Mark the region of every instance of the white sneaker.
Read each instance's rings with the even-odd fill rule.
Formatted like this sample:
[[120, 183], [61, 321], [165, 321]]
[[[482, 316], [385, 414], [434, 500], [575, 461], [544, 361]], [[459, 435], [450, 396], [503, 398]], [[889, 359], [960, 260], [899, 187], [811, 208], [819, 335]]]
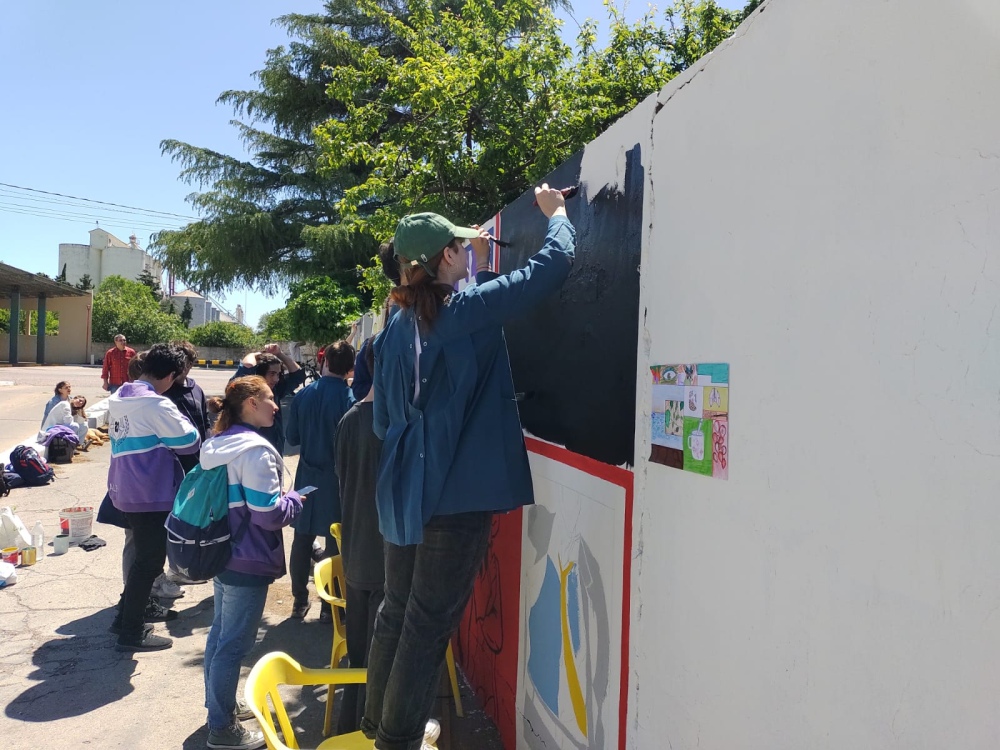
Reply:
[[158, 598], [176, 599], [184, 596], [185, 592], [175, 583], [167, 578], [162, 572], [159, 577], [155, 580], [150, 594]]
[[440, 735], [441, 729], [439, 722], [432, 718], [427, 721], [421, 750], [437, 750], [436, 742]]

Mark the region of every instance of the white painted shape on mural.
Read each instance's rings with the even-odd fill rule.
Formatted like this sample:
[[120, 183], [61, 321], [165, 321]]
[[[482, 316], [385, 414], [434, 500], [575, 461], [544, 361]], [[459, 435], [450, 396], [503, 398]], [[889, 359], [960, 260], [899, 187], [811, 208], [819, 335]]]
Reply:
[[[621, 658], [625, 492], [624, 488], [554, 460], [529, 452], [537, 505], [525, 507], [523, 525], [518, 680], [516, 705], [518, 714], [517, 750], [612, 748], [618, 746]], [[566, 671], [561, 660], [558, 695], [559, 716], [551, 714], [527, 672], [531, 646], [528, 632], [530, 612], [540, 594], [548, 556], [555, 566], [575, 562], [580, 576], [579, 623], [581, 643], [575, 662], [587, 708], [588, 737], [584, 739], [574, 723]], [[545, 554], [537, 563], [535, 543], [529, 536], [533, 515], [544, 512], [555, 515]], [[523, 720], [527, 706], [543, 721], [529, 732]], [[588, 549], [596, 566], [596, 572], [580, 566], [581, 549]], [[596, 642], [599, 626], [607, 633], [605, 642]], [[584, 580], [593, 571], [600, 579]], [[606, 662], [605, 668], [597, 670], [598, 661]], [[592, 594], [603, 594], [603, 604]], [[551, 742], [544, 742], [540, 737], [547, 734]]]

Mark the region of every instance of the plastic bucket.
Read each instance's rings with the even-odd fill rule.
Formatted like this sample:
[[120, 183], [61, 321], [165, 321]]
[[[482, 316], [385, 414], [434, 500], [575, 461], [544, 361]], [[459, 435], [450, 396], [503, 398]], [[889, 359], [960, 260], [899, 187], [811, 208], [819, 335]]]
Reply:
[[94, 510], [92, 506], [68, 508], [61, 510], [59, 514], [61, 531], [69, 536], [69, 544], [76, 544], [91, 536], [94, 516]]

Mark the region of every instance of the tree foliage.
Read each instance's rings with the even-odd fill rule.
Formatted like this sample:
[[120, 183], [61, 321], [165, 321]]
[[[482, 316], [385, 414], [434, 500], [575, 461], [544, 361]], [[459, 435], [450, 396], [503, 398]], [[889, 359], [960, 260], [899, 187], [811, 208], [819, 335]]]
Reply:
[[289, 328], [292, 339], [323, 345], [345, 337], [349, 332], [351, 323], [362, 315], [362, 302], [357, 296], [345, 291], [336, 281], [327, 277], [313, 277], [291, 285], [287, 309]]
[[215, 321], [191, 329], [188, 333], [188, 338], [195, 346], [224, 347], [248, 350], [257, 345], [259, 340], [255, 333], [248, 327], [238, 323], [230, 322]]
[[134, 281], [113, 274], [105, 279], [95, 293], [92, 314], [92, 328], [94, 341], [111, 341], [116, 333], [122, 333], [136, 345], [147, 345], [182, 338], [186, 332], [178, 316], [163, 312], [149, 287], [138, 281]]
[[144, 269], [136, 280], [148, 287], [151, 291], [155, 298], [159, 300], [162, 295], [160, 279], [156, 278], [148, 269]]
[[288, 307], [284, 307], [261, 316], [258, 324], [257, 333], [263, 340], [273, 342], [294, 340]]
[[179, 317], [185, 327], [190, 327], [191, 322], [193, 315], [193, 307], [190, 300], [186, 298]]
[[94, 287], [92, 279], [89, 273], [82, 275], [79, 281], [75, 286], [78, 289], [82, 291], [87, 291], [93, 289]]
[[[48, 311], [46, 317], [45, 336], [56, 336], [59, 332], [59, 311]], [[6, 308], [0, 308], [0, 332], [5, 333], [9, 333], [10, 323], [10, 310]], [[38, 321], [38, 316], [36, 311], [31, 311], [31, 321], [29, 335], [37, 335]], [[25, 332], [27, 324], [27, 313], [30, 311], [21, 310], [19, 315], [20, 321], [18, 331]]]
[[728, 37], [760, 0], [752, 0], [744, 11], [726, 11], [713, 0], [681, 0], [657, 16], [654, 11], [632, 23], [613, 4], [607, 4], [608, 42], [599, 46], [596, 21], [584, 22], [573, 47], [562, 41], [559, 22], [548, 3], [538, 0], [327, 0], [321, 13], [278, 18], [291, 37], [290, 45], [269, 51], [255, 90], [223, 92], [218, 101], [235, 109], [235, 124], [251, 157], [248, 161], [171, 139], [160, 147], [182, 166], [181, 178], [203, 190], [188, 198], [204, 218], [181, 229], [158, 233], [151, 246], [168, 268], [188, 284], [208, 292], [251, 286], [267, 292], [309, 275], [329, 276], [347, 293], [359, 293], [367, 303], [380, 288], [374, 277], [356, 271], [371, 268], [378, 241], [391, 234], [398, 217], [411, 210], [436, 210], [464, 223], [482, 221], [582, 147], [635, 105]]

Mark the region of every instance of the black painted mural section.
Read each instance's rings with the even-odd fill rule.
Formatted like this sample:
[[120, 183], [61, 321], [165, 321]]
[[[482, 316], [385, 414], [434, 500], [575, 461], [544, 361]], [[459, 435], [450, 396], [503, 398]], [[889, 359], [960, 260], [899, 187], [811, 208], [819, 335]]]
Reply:
[[[569, 450], [614, 465], [634, 463], [634, 443], [639, 293], [644, 177], [640, 147], [637, 143], [627, 154], [624, 184], [616, 187], [582, 185], [578, 196], [567, 202], [567, 214], [577, 230], [576, 263], [561, 293], [519, 318], [507, 322], [505, 329], [516, 391], [523, 395], [519, 404], [522, 424], [532, 435], [566, 446]], [[547, 222], [528, 193], [502, 211], [501, 238], [513, 244], [501, 250], [501, 272], [506, 273], [524, 265], [543, 243]], [[545, 181], [553, 188], [579, 184], [582, 151], [548, 176]]]

